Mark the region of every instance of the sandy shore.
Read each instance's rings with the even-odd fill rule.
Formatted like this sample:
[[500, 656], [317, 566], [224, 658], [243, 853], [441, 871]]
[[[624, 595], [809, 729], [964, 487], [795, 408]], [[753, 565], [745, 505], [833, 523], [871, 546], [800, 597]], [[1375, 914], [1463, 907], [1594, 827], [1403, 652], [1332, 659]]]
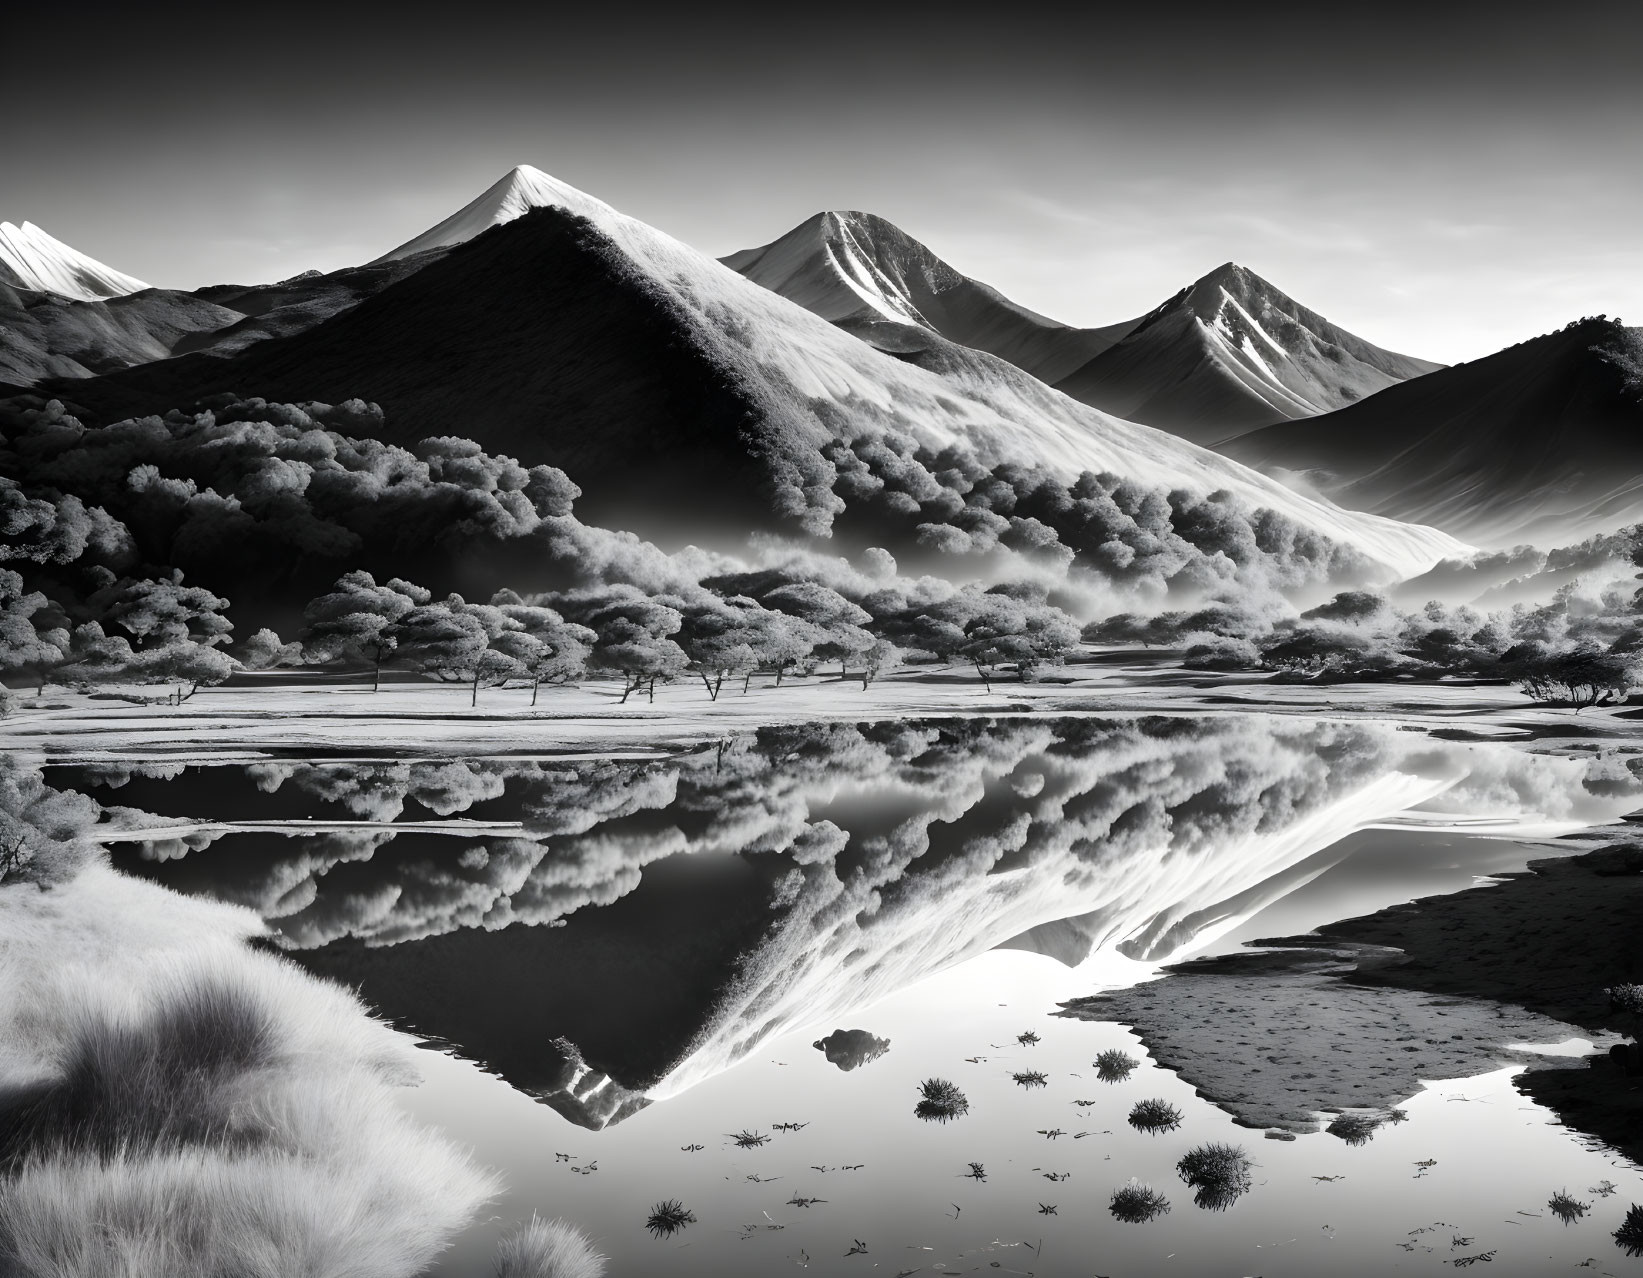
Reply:
[[1643, 977], [1643, 850], [1623, 843], [1573, 857], [1532, 862], [1528, 871], [1491, 885], [1402, 905], [1327, 926], [1316, 934], [1260, 942], [1264, 948], [1181, 965], [1157, 982], [1068, 1004], [1067, 1015], [1134, 1026], [1155, 1057], [1247, 1125], [1310, 1130], [1321, 1112], [1352, 1108], [1385, 1109], [1414, 1094], [1421, 1081], [1466, 1076], [1509, 1062], [1529, 1065], [1519, 1087], [1557, 1111], [1570, 1126], [1598, 1137], [1636, 1160], [1643, 1156], [1643, 1078], [1625, 1073], [1604, 1055], [1577, 1062], [1512, 1047], [1635, 1032], [1633, 1017], [1610, 1014], [1603, 987]]

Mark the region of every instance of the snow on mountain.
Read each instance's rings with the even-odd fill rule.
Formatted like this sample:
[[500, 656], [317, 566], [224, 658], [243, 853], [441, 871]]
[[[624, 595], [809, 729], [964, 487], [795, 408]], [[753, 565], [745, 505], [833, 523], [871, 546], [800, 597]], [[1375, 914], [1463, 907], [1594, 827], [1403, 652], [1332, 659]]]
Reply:
[[0, 283], [15, 289], [52, 293], [75, 300], [101, 300], [149, 289], [149, 285], [93, 259], [56, 239], [26, 220], [21, 226], [0, 221]]
[[[338, 316], [298, 335], [262, 341], [232, 359], [174, 360], [73, 385], [75, 403], [106, 419], [158, 411], [227, 389], [289, 399], [365, 397], [383, 406], [392, 438], [408, 442], [457, 429], [490, 450], [563, 467], [581, 487], [590, 518], [667, 539], [749, 529], [754, 508], [822, 534], [840, 505], [827, 452], [839, 440], [903, 434], [933, 452], [959, 445], [984, 464], [1034, 463], [1068, 484], [1086, 471], [1204, 495], [1222, 490], [1362, 552], [1388, 578], [1404, 578], [1471, 549], [1438, 531], [1345, 511], [1159, 430], [1120, 420], [1070, 399], [1002, 360], [908, 326], [926, 345], [914, 358], [893, 357], [658, 230], [530, 169], [520, 168], [452, 217], [388, 256], [470, 240]], [[522, 217], [532, 202], [552, 204]]]
[[[1147, 483], [1204, 492], [1228, 489], [1251, 503], [1280, 511], [1342, 543], [1355, 546], [1399, 577], [1422, 571], [1438, 560], [1468, 550], [1438, 531], [1365, 516], [1308, 497], [1171, 435], [1090, 409], [1006, 364], [952, 353], [937, 374], [873, 350], [809, 310], [659, 231], [531, 167], [521, 165], [456, 214], [387, 255], [393, 257], [456, 243], [546, 204], [588, 219], [677, 302], [734, 341], [759, 372], [778, 374], [781, 391], [809, 400], [833, 401], [851, 415], [905, 419], [940, 444], [967, 442], [986, 460], [1035, 460], [1070, 480], [1083, 471], [1116, 473]], [[1290, 302], [1325, 335], [1334, 333], [1373, 359], [1374, 350]], [[872, 293], [866, 256], [851, 256], [858, 293]], [[1286, 318], [1257, 300], [1255, 310], [1263, 320]], [[889, 292], [877, 291], [888, 317], [899, 312]], [[1292, 336], [1295, 320], [1270, 325], [1280, 338]], [[917, 302], [913, 292], [904, 290], [902, 306]], [[1289, 301], [1266, 285], [1273, 299]]]
[[873, 342], [878, 324], [918, 325], [959, 344], [992, 353], [1048, 383], [1067, 375], [1121, 338], [1136, 321], [1091, 329], [1072, 328], [1016, 304], [990, 286], [963, 275], [915, 239], [882, 217], [866, 213], [829, 211], [814, 216], [773, 242], [724, 257], [723, 263], [752, 281]]
[[608, 206], [532, 166], [521, 164], [510, 171], [473, 201], [442, 222], [378, 258], [372, 264], [399, 259], [429, 250], [464, 243], [492, 227], [508, 223], [535, 208], [560, 208], [597, 221], [601, 215], [613, 212]]
[[1310, 417], [1352, 404], [1387, 387], [1436, 370], [1439, 365], [1386, 351], [1337, 327], [1244, 267], [1228, 262], [1198, 280], [1131, 327], [1122, 339], [1055, 384], [1064, 393], [1119, 416], [1148, 423], [1209, 446], [1272, 422]]

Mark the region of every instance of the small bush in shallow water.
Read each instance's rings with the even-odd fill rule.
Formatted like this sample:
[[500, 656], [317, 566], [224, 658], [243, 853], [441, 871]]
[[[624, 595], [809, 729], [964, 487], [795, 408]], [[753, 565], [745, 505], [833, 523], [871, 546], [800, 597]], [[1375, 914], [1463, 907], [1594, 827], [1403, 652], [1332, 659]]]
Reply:
[[1161, 1099], [1154, 1098], [1138, 1102], [1131, 1110], [1128, 1120], [1130, 1124], [1138, 1130], [1155, 1133], [1173, 1130], [1183, 1122], [1183, 1114], [1175, 1106]]
[[1145, 1223], [1170, 1210], [1170, 1204], [1165, 1196], [1144, 1183], [1133, 1180], [1129, 1184], [1113, 1192], [1108, 1209], [1115, 1219], [1125, 1223]]
[[1368, 1143], [1384, 1121], [1381, 1117], [1368, 1114], [1342, 1114], [1327, 1126], [1326, 1131], [1353, 1146], [1360, 1146]]
[[585, 1235], [571, 1225], [559, 1220], [545, 1221], [533, 1216], [530, 1222], [505, 1237], [498, 1247], [496, 1259], [496, 1278], [601, 1278], [605, 1272], [604, 1259], [595, 1252]]
[[759, 1148], [769, 1142], [770, 1136], [745, 1129], [730, 1137], [738, 1148]]
[[659, 1239], [665, 1239], [697, 1222], [697, 1217], [678, 1200], [667, 1200], [654, 1207], [646, 1222], [646, 1229]]
[[1047, 1075], [1041, 1071], [1016, 1072], [1012, 1076], [1014, 1082], [1021, 1086], [1029, 1088], [1047, 1086]]
[[1631, 1256], [1643, 1256], [1643, 1206], [1632, 1204], [1621, 1226], [1613, 1234], [1615, 1242]]
[[1095, 1061], [1098, 1077], [1105, 1082], [1116, 1082], [1125, 1080], [1137, 1067], [1139, 1062], [1128, 1054], [1118, 1049], [1109, 1049], [1099, 1054]]
[[1177, 1163], [1177, 1170], [1184, 1182], [1196, 1190], [1195, 1201], [1199, 1207], [1211, 1210], [1225, 1210], [1252, 1187], [1252, 1163], [1248, 1155], [1241, 1147], [1228, 1144], [1210, 1143], [1191, 1150]]
[[915, 1108], [915, 1114], [923, 1120], [944, 1122], [966, 1114], [969, 1108], [968, 1099], [955, 1083], [939, 1078], [930, 1078], [919, 1084], [922, 1098]]
[[1560, 1190], [1551, 1197], [1548, 1203], [1549, 1210], [1567, 1225], [1577, 1222], [1590, 1208], [1591, 1204], [1576, 1200], [1564, 1190]]

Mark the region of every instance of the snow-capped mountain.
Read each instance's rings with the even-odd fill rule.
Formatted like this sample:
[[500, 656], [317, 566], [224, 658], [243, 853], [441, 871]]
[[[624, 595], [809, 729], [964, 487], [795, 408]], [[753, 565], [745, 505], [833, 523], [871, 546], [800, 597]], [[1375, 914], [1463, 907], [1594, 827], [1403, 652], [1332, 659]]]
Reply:
[[1229, 455], [1277, 474], [1302, 477], [1307, 485], [1360, 509], [1431, 523], [1479, 543], [1503, 548], [1526, 542], [1569, 543], [1643, 518], [1643, 332], [1598, 317], [1383, 391], [1360, 404], [1305, 422], [1283, 423], [1245, 435], [1226, 446]]
[[1273, 422], [1310, 417], [1352, 404], [1385, 388], [1436, 370], [1440, 365], [1386, 351], [1342, 329], [1297, 302], [1248, 269], [1228, 262], [1193, 283], [1131, 327], [1122, 339], [1055, 384], [1062, 392], [1112, 414], [1153, 425], [1209, 446]]
[[[226, 389], [291, 400], [365, 398], [380, 403], [396, 441], [460, 432], [491, 451], [563, 467], [582, 488], [588, 517], [670, 539], [748, 525], [755, 513], [821, 533], [839, 506], [829, 451], [839, 440], [905, 432], [933, 451], [960, 445], [985, 465], [1026, 462], [1069, 484], [1084, 472], [1120, 475], [1146, 485], [1201, 494], [1224, 491], [1362, 552], [1388, 576], [1405, 577], [1469, 549], [1443, 533], [1339, 509], [1171, 435], [1109, 416], [1060, 395], [1015, 366], [932, 335], [915, 360], [888, 355], [690, 247], [534, 170], [517, 169], [459, 213], [393, 253], [413, 253], [473, 237], [349, 310], [297, 335], [260, 341], [235, 357], [172, 360], [73, 385], [69, 399], [101, 419], [164, 410]], [[523, 201], [552, 198], [553, 206], [512, 217]], [[478, 235], [500, 217], [511, 224]]]
[[1020, 306], [990, 286], [963, 275], [906, 232], [881, 217], [863, 212], [831, 211], [815, 215], [775, 241], [724, 257], [724, 264], [757, 283], [872, 342], [881, 325], [918, 325], [957, 343], [996, 355], [1045, 382], [1054, 382], [1076, 370], [1127, 333], [1136, 320], [1088, 330], [1070, 327]]
[[495, 226], [503, 225], [536, 208], [559, 208], [579, 215], [595, 217], [602, 210], [608, 212], [608, 206], [532, 166], [520, 165], [511, 170], [473, 201], [442, 222], [378, 258], [375, 262], [397, 260], [433, 249], [450, 247], [467, 241]]
[[150, 285], [103, 264], [56, 239], [26, 220], [20, 227], [10, 222], [0, 222], [0, 283], [15, 289], [51, 293], [77, 300], [100, 300], [146, 290]]

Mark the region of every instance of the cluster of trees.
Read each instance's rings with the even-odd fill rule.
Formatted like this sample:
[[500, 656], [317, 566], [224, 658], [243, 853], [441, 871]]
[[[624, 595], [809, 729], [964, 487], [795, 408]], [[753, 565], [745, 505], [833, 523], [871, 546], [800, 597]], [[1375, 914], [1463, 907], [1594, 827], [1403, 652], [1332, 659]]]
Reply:
[[[48, 679], [64, 683], [138, 682], [189, 685], [218, 682], [233, 672], [237, 663], [221, 649], [231, 640], [232, 623], [224, 616], [229, 602], [206, 589], [186, 584], [180, 571], [154, 577], [116, 577], [112, 571], [97, 565], [88, 571], [91, 588], [71, 612], [38, 590], [26, 590], [22, 576], [9, 569], [0, 569], [0, 676], [29, 677], [43, 685]], [[178, 700], [190, 694], [179, 689]]]
[[1185, 666], [1208, 670], [1265, 670], [1296, 678], [1345, 680], [1428, 679], [1455, 676], [1512, 681], [1537, 700], [1581, 707], [1618, 701], [1643, 680], [1643, 591], [1618, 583], [1584, 594], [1578, 582], [1568, 582], [1540, 606], [1518, 605], [1484, 614], [1474, 608], [1431, 602], [1418, 609], [1402, 610], [1380, 593], [1363, 590], [1346, 591], [1296, 617], [1276, 619], [1255, 608], [1221, 604], [1145, 617], [1122, 614], [1085, 628], [1084, 638], [1097, 643], [1134, 643], [1181, 648]]
[[385, 548], [400, 556], [475, 540], [503, 541], [530, 535], [547, 519], [568, 515], [579, 491], [561, 470], [486, 454], [473, 442], [451, 437], [422, 440], [413, 451], [343, 431], [382, 428], [380, 408], [361, 402], [293, 405], [219, 395], [206, 408], [88, 428], [54, 400], [38, 408], [8, 409], [0, 424], [0, 529], [6, 534], [0, 557], [63, 565], [85, 558], [120, 572], [140, 562], [179, 567], [192, 574], [230, 558], [241, 564], [350, 559]]
[[907, 435], [888, 434], [829, 445], [824, 451], [838, 473], [834, 488], [857, 518], [873, 522], [875, 532], [897, 531], [905, 540], [952, 555], [983, 554], [1002, 548], [1055, 567], [1080, 569], [1114, 585], [1160, 600], [1179, 587], [1206, 592], [1239, 583], [1285, 589], [1323, 582], [1347, 583], [1366, 578], [1368, 565], [1361, 555], [1269, 509], [1251, 510], [1227, 491], [1207, 495], [1150, 487], [1110, 474], [1083, 473], [1069, 484], [1036, 465], [1008, 463], [987, 467], [964, 448], [950, 446], [935, 452]]
[[268, 630], [253, 637], [248, 664], [336, 663], [370, 667], [377, 682], [385, 664], [471, 685], [474, 703], [480, 688], [522, 679], [532, 683], [534, 705], [539, 685], [568, 683], [590, 672], [623, 679], [623, 699], [687, 675], [696, 676], [714, 701], [728, 679], [741, 678], [744, 693], [754, 673], [772, 674], [778, 687], [787, 675], [837, 663], [840, 678], [860, 678], [863, 687], [913, 653], [970, 664], [987, 684], [1006, 668], [1025, 681], [1080, 642], [1077, 626], [1038, 589], [1028, 586], [967, 587], [916, 605], [894, 591], [876, 592], [860, 604], [815, 581], [787, 581], [772, 573], [758, 580], [732, 579], [746, 590], [687, 589], [650, 595], [628, 584], [592, 587], [528, 599], [504, 589], [486, 603], [469, 603], [456, 593], [436, 602], [426, 589], [397, 578], [379, 585], [368, 572], [354, 571], [308, 605], [300, 644], [284, 645]]

